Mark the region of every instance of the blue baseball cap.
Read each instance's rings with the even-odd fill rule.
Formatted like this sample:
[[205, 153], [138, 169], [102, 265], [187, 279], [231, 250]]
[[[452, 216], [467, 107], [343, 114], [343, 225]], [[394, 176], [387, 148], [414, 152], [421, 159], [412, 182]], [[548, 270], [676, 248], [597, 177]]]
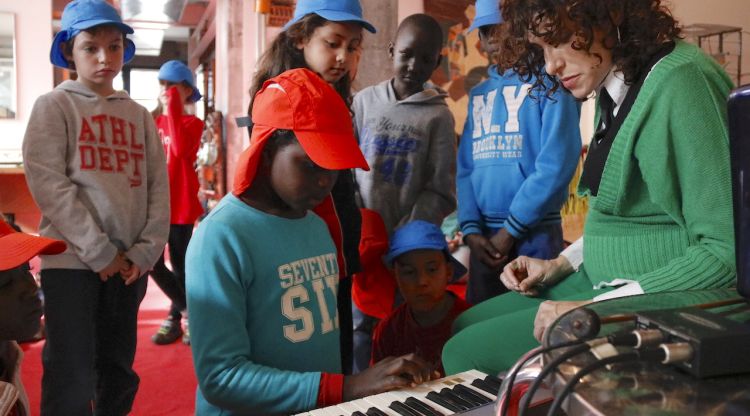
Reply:
[[[61, 20], [61, 29], [54, 38], [50, 52], [50, 60], [52, 64], [64, 68], [69, 68], [69, 63], [65, 58], [60, 47], [62, 43], [72, 39], [83, 30], [106, 24], [116, 26], [123, 34], [131, 34], [135, 31], [128, 25], [124, 24], [116, 9], [104, 0], [72, 0], [64, 9]], [[135, 54], [135, 45], [131, 40], [126, 38], [124, 46], [124, 63], [130, 62]]]
[[163, 64], [160, 68], [158, 75], [159, 80], [175, 83], [179, 83], [186, 82], [192, 89], [192, 93], [188, 99], [192, 102], [196, 102], [200, 100], [202, 96], [195, 85], [195, 79], [192, 71], [182, 62], [178, 60], [170, 60]]
[[359, 0], [299, 0], [296, 5], [293, 17], [284, 27], [284, 30], [298, 21], [307, 14], [314, 13], [328, 20], [337, 22], [346, 21], [351, 21], [359, 23], [367, 30], [372, 33], [376, 33], [375, 27], [364, 19], [361, 6]]
[[442, 251], [446, 254], [447, 258], [453, 265], [454, 270], [452, 280], [455, 280], [466, 274], [467, 270], [461, 263], [450, 254], [445, 236], [439, 227], [432, 223], [421, 220], [414, 220], [396, 229], [391, 237], [389, 250], [386, 255], [386, 262], [392, 265], [396, 258], [405, 253], [416, 250], [423, 249]]
[[496, 25], [502, 23], [504, 20], [499, 9], [499, 0], [477, 0], [475, 7], [475, 17], [467, 32], [470, 32], [477, 28], [487, 25]]

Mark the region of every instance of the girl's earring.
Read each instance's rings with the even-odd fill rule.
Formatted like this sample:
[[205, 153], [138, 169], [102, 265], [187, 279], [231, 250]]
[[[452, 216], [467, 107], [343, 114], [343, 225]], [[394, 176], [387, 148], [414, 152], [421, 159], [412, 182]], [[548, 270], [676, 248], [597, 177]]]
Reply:
[[619, 26], [616, 27], [616, 28], [618, 44], [619, 46], [622, 42], [621, 41], [621, 36]]

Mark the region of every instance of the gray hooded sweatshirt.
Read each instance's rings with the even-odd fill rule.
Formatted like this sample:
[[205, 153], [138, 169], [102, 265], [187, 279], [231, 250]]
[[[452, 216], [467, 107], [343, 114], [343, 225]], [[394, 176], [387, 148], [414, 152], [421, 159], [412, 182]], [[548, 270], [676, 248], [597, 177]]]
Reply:
[[392, 86], [391, 79], [362, 90], [354, 98], [353, 106], [355, 125], [360, 146], [370, 166], [370, 171], [356, 170], [355, 174], [363, 206], [376, 211], [382, 216], [389, 236], [398, 227], [410, 221], [419, 219], [431, 222], [439, 226], [444, 218], [456, 208], [455, 174], [456, 170], [456, 136], [453, 117], [445, 101], [446, 93], [437, 87], [429, 86], [422, 91], [399, 101]]
[[42, 256], [42, 268], [85, 269], [101, 271], [113, 260], [118, 251], [122, 251], [144, 273], [150, 269], [162, 253], [169, 231], [169, 191], [164, 152], [151, 115], [145, 108], [135, 102], [123, 90], [103, 98], [79, 82], [66, 80], [51, 92], [39, 97], [34, 104], [23, 142], [24, 171], [31, 193], [42, 214], [40, 234], [47, 237], [64, 240], [69, 248], [58, 256]]

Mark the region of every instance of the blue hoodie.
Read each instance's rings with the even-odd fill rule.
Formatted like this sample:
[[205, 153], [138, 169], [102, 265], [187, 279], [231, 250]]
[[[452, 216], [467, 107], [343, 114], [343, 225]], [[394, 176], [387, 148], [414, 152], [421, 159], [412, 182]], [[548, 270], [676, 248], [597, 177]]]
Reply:
[[579, 128], [580, 106], [571, 95], [559, 90], [550, 98], [543, 93], [533, 92], [534, 98], [527, 95], [532, 84], [523, 82], [513, 70], [498, 75], [496, 66], [490, 66], [489, 78], [470, 90], [468, 114], [459, 146], [457, 172], [458, 218], [464, 235], [480, 233], [489, 229], [506, 228], [511, 235], [520, 239], [535, 225], [561, 222], [560, 209], [568, 195], [568, 185], [578, 163], [581, 147], [581, 138]]

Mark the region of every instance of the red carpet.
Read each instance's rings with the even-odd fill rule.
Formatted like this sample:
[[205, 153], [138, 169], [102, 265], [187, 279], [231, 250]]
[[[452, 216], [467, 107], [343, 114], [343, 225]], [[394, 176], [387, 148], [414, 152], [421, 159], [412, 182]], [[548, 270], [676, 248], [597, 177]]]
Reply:
[[[185, 416], [194, 414], [194, 402], [197, 383], [193, 368], [190, 347], [179, 342], [166, 346], [157, 346], [150, 341], [151, 335], [156, 332], [162, 320], [166, 317], [169, 306], [169, 302], [153, 281], [149, 281], [148, 290], [139, 312], [138, 337], [138, 345], [135, 362], [135, 369], [141, 379], [140, 387], [131, 414], [135, 416], [143, 415], [154, 416], [164, 415], [175, 416]], [[22, 376], [30, 401], [32, 415], [39, 415], [40, 388], [42, 371], [41, 356], [43, 341], [23, 345], [25, 356], [22, 366]]]

